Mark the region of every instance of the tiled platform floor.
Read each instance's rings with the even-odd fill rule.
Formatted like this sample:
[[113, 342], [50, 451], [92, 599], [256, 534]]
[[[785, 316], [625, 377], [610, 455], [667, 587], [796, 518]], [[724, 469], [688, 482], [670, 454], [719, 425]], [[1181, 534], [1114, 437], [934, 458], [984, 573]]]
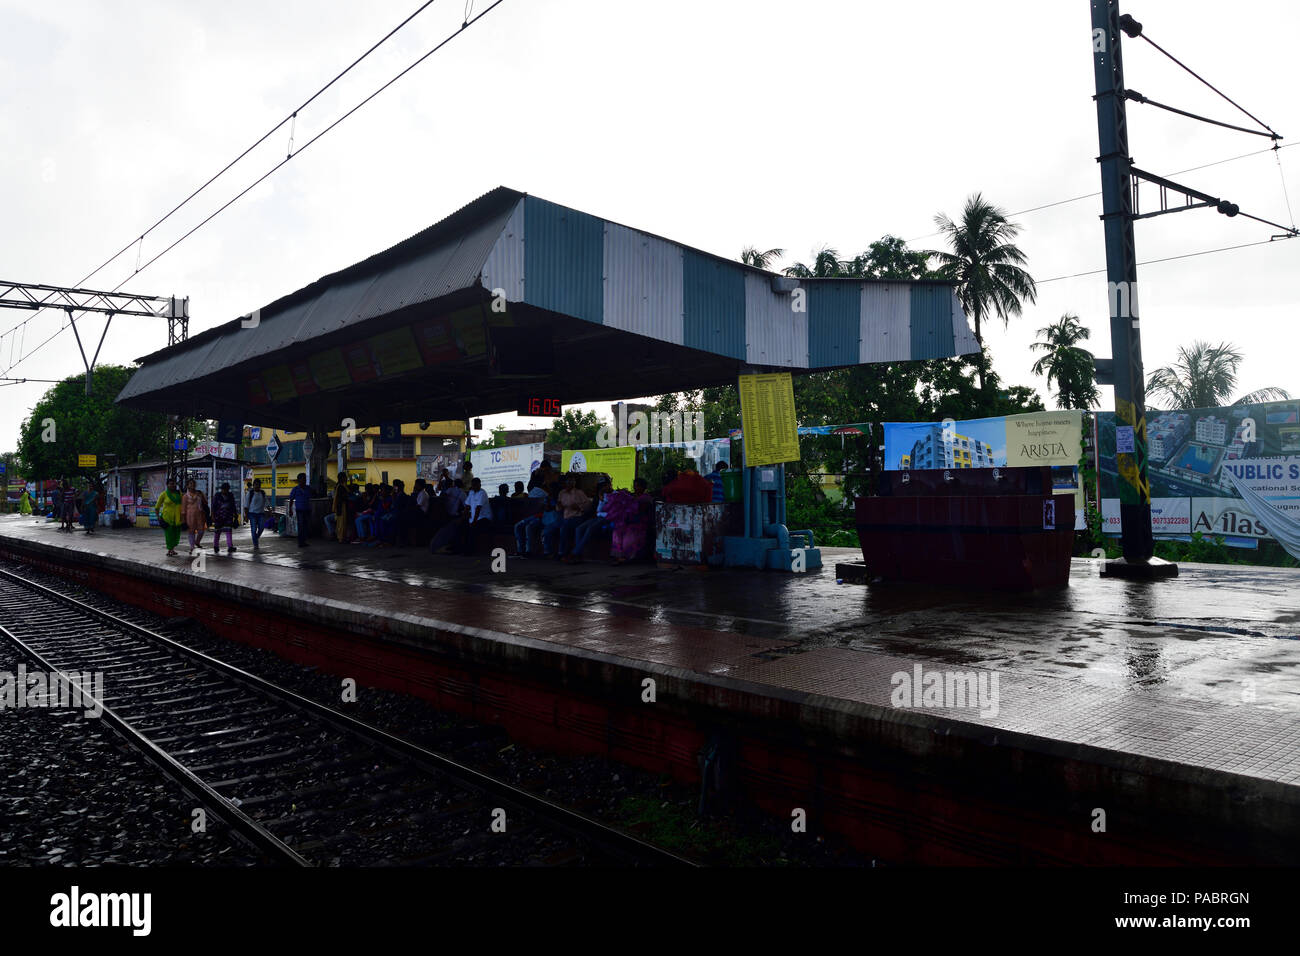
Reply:
[[[316, 541], [301, 551], [293, 540], [266, 535], [262, 552], [252, 553], [246, 529], [236, 535], [237, 555], [207, 558], [204, 573], [316, 602], [458, 625], [693, 672], [703, 680], [719, 677], [846, 707], [890, 707], [894, 676], [914, 669], [984, 673], [998, 678], [997, 710], [923, 708], [927, 713], [1044, 739], [1045, 746], [1082, 745], [1300, 786], [1300, 571], [1185, 564], [1175, 581], [1145, 584], [1098, 578], [1095, 562], [1077, 560], [1065, 591], [1032, 595], [984, 594], [920, 587], [835, 585], [833, 563], [858, 556], [850, 551], [824, 553], [827, 569], [803, 575], [510, 561], [504, 573], [491, 573], [488, 559], [433, 556], [416, 549], [374, 549]], [[52, 523], [9, 515], [0, 519], [0, 535], [108, 554], [127, 565], [145, 563], [193, 575], [187, 558], [166, 558], [160, 532], [136, 530], [59, 534]]]

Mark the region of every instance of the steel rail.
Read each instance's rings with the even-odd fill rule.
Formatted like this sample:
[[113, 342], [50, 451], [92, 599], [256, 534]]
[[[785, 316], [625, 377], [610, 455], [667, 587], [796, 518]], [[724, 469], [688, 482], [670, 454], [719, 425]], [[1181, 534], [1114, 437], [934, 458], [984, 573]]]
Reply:
[[537, 816], [571, 836], [591, 842], [627, 861], [674, 866], [699, 866], [695, 862], [566, 807], [470, 768], [443, 754], [437, 753], [267, 680], [144, 627], [0, 567], [0, 576], [181, 654], [249, 688], [279, 700], [293, 708], [308, 713], [343, 732], [362, 739], [422, 769]]
[[0, 632], [25, 656], [49, 674], [55, 675], [62, 683], [79, 689], [81, 698], [101, 710], [104, 720], [148, 761], [179, 785], [189, 795], [214, 813], [256, 849], [281, 862], [302, 867], [311, 866], [310, 862], [303, 857], [140, 732], [105, 703], [92, 695], [88, 689], [74, 683], [64, 670], [60, 669], [6, 627], [0, 624]]

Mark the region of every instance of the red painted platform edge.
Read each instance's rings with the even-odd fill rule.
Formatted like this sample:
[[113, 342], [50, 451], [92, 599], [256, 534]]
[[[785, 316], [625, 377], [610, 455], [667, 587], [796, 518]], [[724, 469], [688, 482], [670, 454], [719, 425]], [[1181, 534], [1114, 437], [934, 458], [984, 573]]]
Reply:
[[[1157, 796], [1175, 782], [1040, 753], [1030, 753], [1006, 744], [972, 751], [959, 735], [932, 736], [921, 767], [915, 753], [880, 751], [881, 740], [898, 743], [899, 726], [886, 728], [875, 720], [875, 734], [819, 740], [796, 724], [775, 734], [772, 722], [791, 721], [790, 702], [768, 698], [768, 724], [758, 727], [701, 712], [686, 713], [640, 704], [640, 667], [627, 680], [627, 694], [609, 694], [618, 663], [564, 660], [559, 680], [538, 680], [538, 673], [502, 673], [481, 662], [443, 654], [231, 602], [231, 595], [209, 596], [190, 586], [183, 597], [162, 595], [144, 579], [105, 565], [135, 562], [83, 562], [73, 567], [30, 553], [34, 548], [68, 558], [68, 550], [36, 545], [12, 548], [16, 556], [129, 602], [166, 614], [184, 614], [233, 639], [271, 648], [281, 655], [378, 686], [413, 693], [441, 707], [504, 727], [525, 742], [566, 752], [592, 752], [691, 782], [699, 781], [698, 755], [708, 735], [722, 733], [738, 740], [737, 774], [750, 800], [784, 817], [795, 805], [816, 814], [822, 825], [881, 857], [909, 862], [1011, 862], [1176, 863], [1277, 862], [1278, 832], [1242, 842], [1182, 838], [1185, 832], [1212, 837], [1216, 829], [1260, 831], [1257, 801], [1253, 820], [1188, 821]], [[1111, 809], [1111, 836], [1090, 840], [1086, 826], [1072, 836], [1061, 815], [1080, 821], [1100, 800]], [[989, 792], [969, 773], [977, 758], [983, 778], [1016, 781], [1010, 793]], [[600, 683], [594, 695], [572, 685], [590, 685], [593, 677]], [[854, 724], [864, 721], [861, 714], [840, 714]], [[1193, 802], [1210, 811], [1202, 791]], [[964, 787], [954, 793], [952, 779], [964, 779]], [[599, 662], [599, 673], [579, 672]], [[969, 827], [981, 820], [978, 835]]]

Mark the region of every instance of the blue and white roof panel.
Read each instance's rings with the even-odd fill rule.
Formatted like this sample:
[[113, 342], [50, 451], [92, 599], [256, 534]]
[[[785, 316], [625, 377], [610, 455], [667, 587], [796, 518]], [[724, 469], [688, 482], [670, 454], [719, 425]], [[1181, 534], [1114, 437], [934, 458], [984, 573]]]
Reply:
[[611, 328], [760, 365], [806, 370], [874, 363], [950, 357], [979, 351], [954, 289], [946, 283], [805, 279], [794, 292], [774, 290], [770, 274], [532, 196], [523, 196], [487, 257], [480, 280], [485, 290], [502, 290], [507, 300], [570, 315]]

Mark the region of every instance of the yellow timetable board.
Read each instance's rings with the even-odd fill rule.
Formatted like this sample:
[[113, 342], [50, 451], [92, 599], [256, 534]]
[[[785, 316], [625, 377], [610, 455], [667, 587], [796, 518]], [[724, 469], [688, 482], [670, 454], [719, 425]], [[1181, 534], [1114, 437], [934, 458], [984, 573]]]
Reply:
[[739, 376], [740, 398], [746, 466], [774, 464], [800, 460], [800, 452], [791, 373], [768, 373]]

